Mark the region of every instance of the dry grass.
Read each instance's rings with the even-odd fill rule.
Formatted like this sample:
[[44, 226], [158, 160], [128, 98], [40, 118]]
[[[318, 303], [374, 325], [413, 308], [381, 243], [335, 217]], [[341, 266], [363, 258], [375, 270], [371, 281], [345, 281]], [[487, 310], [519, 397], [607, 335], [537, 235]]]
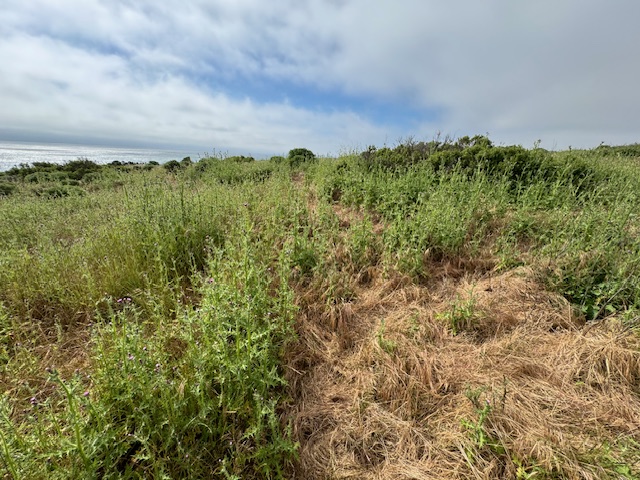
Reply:
[[520, 269], [498, 274], [440, 276], [428, 286], [413, 285], [406, 277], [372, 272], [370, 284], [354, 284], [356, 300], [329, 306], [310, 292], [301, 292], [303, 307], [297, 323], [299, 342], [288, 359], [294, 433], [301, 446], [300, 457], [292, 476], [301, 479], [560, 478], [606, 478], [603, 442], [612, 444], [626, 438], [640, 440], [640, 338], [613, 319], [585, 326], [564, 299], [545, 291], [529, 270]]
[[89, 327], [85, 324], [76, 324], [68, 328], [46, 328], [33, 322], [15, 330], [20, 333], [20, 337], [12, 337], [10, 344], [11, 360], [0, 372], [0, 389], [7, 397], [11, 397], [15, 403], [14, 415], [19, 416], [30, 411], [31, 403], [43, 401], [56, 393], [57, 385], [51, 381], [51, 372], [55, 370], [61, 378], [68, 379], [77, 373], [87, 373], [90, 362], [90, 352], [88, 346], [90, 339]]

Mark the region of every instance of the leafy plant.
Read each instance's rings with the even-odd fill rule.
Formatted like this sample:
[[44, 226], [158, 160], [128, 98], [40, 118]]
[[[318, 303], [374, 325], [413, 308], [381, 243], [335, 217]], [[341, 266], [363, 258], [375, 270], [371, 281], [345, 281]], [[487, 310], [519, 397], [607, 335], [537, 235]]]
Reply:
[[315, 154], [311, 151], [305, 148], [295, 148], [289, 151], [287, 159], [290, 167], [294, 168], [299, 166], [315, 159]]
[[476, 305], [476, 301], [472, 294], [467, 299], [463, 301], [460, 299], [452, 303], [450, 309], [437, 315], [440, 318], [446, 321], [449, 325], [453, 334], [456, 335], [463, 331], [471, 329], [477, 316], [475, 305]]
[[376, 333], [376, 337], [378, 344], [382, 350], [391, 355], [395, 352], [397, 348], [397, 343], [385, 337], [386, 332], [384, 319], [382, 319], [380, 326]]

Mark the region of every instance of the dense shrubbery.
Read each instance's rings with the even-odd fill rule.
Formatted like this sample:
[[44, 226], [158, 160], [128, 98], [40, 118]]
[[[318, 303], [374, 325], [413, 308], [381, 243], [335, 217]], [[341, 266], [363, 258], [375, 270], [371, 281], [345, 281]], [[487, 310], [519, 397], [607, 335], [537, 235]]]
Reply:
[[16, 188], [17, 187], [13, 184], [5, 182], [0, 182], [0, 196], [8, 196], [15, 192]]
[[103, 167], [85, 158], [78, 158], [77, 160], [71, 161], [64, 164], [56, 164], [44, 162], [34, 162], [31, 166], [27, 165], [22, 165], [19, 167], [14, 167], [4, 173], [4, 176], [24, 179], [28, 181], [37, 183], [60, 180], [64, 178], [69, 178], [75, 180], [82, 180], [91, 173], [99, 172]]
[[447, 140], [443, 141], [421, 142], [408, 141], [392, 149], [387, 147], [380, 149], [371, 147], [361, 154], [358, 165], [369, 171], [376, 169], [392, 170], [405, 169], [410, 166], [420, 164], [430, 165], [436, 173], [450, 173], [454, 171], [471, 175], [478, 171], [482, 171], [495, 178], [503, 177], [513, 181], [528, 181], [535, 177], [543, 177], [552, 182], [560, 177], [570, 177], [574, 180], [582, 180], [595, 173], [585, 162], [577, 159], [571, 164], [554, 162], [550, 153], [542, 149], [529, 150], [519, 146], [494, 146], [488, 138], [483, 136], [463, 137], [456, 141]]
[[313, 152], [305, 148], [296, 148], [289, 151], [287, 159], [288, 163], [290, 167], [295, 168], [301, 165], [312, 161], [316, 158]]
[[231, 162], [240, 163], [247, 163], [254, 162], [255, 158], [251, 156], [247, 156], [239, 155], [240, 156], [234, 156], [228, 157], [224, 160]]
[[164, 169], [170, 173], [174, 173], [180, 170], [186, 169], [193, 164], [193, 163], [190, 157], [184, 157], [180, 162], [176, 160], [171, 160], [163, 164]]
[[601, 145], [593, 150], [596, 154], [601, 155], [613, 155], [625, 157], [640, 157], [640, 144], [636, 143], [633, 144], [618, 146]]
[[176, 160], [171, 160], [163, 164], [163, 167], [166, 171], [171, 172], [175, 172], [181, 169], [182, 165]]
[[[86, 158], [80, 158], [63, 164], [59, 164], [44, 162], [34, 162], [30, 164], [23, 164], [0, 173], [0, 183], [12, 186], [12, 188], [6, 188], [8, 196], [10, 189], [12, 193], [19, 191], [23, 195], [31, 195], [46, 198], [59, 198], [76, 195], [82, 195], [88, 190], [94, 190], [120, 183], [117, 177], [151, 170], [160, 163], [154, 161], [144, 164], [130, 162], [114, 161], [108, 164], [98, 164]], [[177, 162], [178, 168], [185, 169], [191, 164], [191, 158], [187, 157], [181, 162]]]
[[234, 157], [224, 158], [206, 157], [194, 164], [193, 170], [187, 173], [188, 176], [214, 182], [225, 184], [235, 184], [252, 181], [263, 181], [271, 177], [277, 166], [272, 162], [257, 162], [251, 157]]

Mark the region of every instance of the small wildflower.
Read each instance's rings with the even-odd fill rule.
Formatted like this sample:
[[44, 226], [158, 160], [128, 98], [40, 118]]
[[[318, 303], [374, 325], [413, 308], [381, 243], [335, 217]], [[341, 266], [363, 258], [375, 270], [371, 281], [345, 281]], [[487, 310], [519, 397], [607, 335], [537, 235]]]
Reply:
[[130, 353], [129, 355], [128, 353], [128, 359], [132, 361], [135, 359], [134, 355]]
[[88, 390], [84, 392], [83, 395], [85, 398], [88, 397], [89, 397], [90, 393]]
[[214, 279], [211, 277], [210, 276], [207, 280], [207, 283], [211, 284], [214, 283]]
[[31, 397], [30, 401], [31, 405], [35, 405], [34, 406], [38, 404], [37, 398], [34, 396], [35, 397]]

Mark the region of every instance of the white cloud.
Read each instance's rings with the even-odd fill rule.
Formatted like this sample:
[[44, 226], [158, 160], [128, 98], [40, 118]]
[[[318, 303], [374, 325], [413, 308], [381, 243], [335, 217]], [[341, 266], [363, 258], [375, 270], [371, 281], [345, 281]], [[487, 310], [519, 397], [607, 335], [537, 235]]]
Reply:
[[0, 46], [0, 57], [8, 60], [14, 67], [11, 74], [0, 79], [0, 91], [8, 95], [3, 101], [4, 108], [0, 112], [0, 124], [16, 129], [31, 129], [41, 133], [65, 135], [72, 133], [78, 137], [100, 138], [111, 142], [120, 138], [125, 144], [132, 135], [136, 141], [154, 144], [194, 145], [248, 151], [256, 154], [286, 151], [296, 145], [304, 145], [323, 153], [374, 136], [378, 139], [385, 134], [376, 126], [352, 113], [342, 112], [319, 114], [284, 104], [257, 104], [249, 99], [235, 100], [224, 95], [203, 92], [184, 78], [168, 75], [153, 81], [140, 81], [132, 66], [118, 56], [92, 54], [57, 41], [27, 36], [13, 39], [21, 45], [21, 56], [5, 44]]
[[[636, 93], [635, 79], [640, 73], [640, 66], [635, 60], [640, 37], [634, 22], [640, 17], [640, 2], [621, 0], [606, 3], [595, 0], [516, 2], [509, 0], [478, 0], [372, 2], [365, 0], [323, 0], [266, 2], [255, 0], [168, 0], [161, 2], [146, 0], [8, 0], [0, 13], [0, 64], [4, 66], [0, 81], [0, 127], [42, 132], [152, 143], [203, 145], [260, 152], [282, 152], [299, 144], [324, 152], [396, 139], [401, 135], [431, 136], [436, 130], [453, 134], [489, 133], [496, 142], [529, 144], [541, 137], [544, 147], [593, 146], [600, 142], [619, 143], [638, 141], [640, 97]], [[226, 93], [218, 85], [232, 85], [238, 79], [293, 82], [299, 87], [386, 101], [425, 110], [425, 120], [408, 132], [379, 118], [368, 118], [347, 106], [316, 111], [285, 101], [286, 91], [277, 98], [258, 101], [250, 91]], [[428, 111], [440, 112], [439, 118], [430, 118]]]

